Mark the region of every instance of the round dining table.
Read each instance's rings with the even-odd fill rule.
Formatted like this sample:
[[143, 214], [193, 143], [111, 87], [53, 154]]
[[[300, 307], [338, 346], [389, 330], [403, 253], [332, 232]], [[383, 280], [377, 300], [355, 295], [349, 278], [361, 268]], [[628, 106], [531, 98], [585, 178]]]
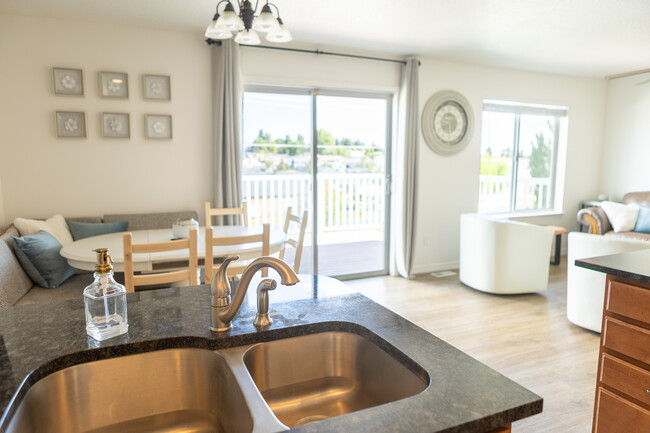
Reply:
[[[96, 261], [96, 254], [93, 250], [100, 248], [108, 248], [113, 261], [113, 267], [116, 272], [124, 272], [123, 231], [80, 239], [64, 246], [59, 253], [65, 258], [72, 267], [84, 270], [94, 270]], [[148, 253], [133, 254], [134, 271], [151, 271], [166, 264], [188, 260], [188, 250]], [[243, 259], [250, 259], [261, 255], [261, 242], [226, 246], [217, 246], [213, 248], [214, 257], [223, 257], [238, 255]], [[133, 238], [133, 243], [146, 243], [163, 242], [173, 240], [172, 228], [131, 231]], [[261, 234], [263, 229], [261, 226], [250, 227], [246, 226], [213, 226], [213, 237], [235, 237]], [[270, 254], [276, 253], [281, 250], [288, 238], [284, 231], [276, 229], [270, 229]], [[205, 228], [200, 226], [198, 236], [198, 257], [200, 261], [205, 258]]]

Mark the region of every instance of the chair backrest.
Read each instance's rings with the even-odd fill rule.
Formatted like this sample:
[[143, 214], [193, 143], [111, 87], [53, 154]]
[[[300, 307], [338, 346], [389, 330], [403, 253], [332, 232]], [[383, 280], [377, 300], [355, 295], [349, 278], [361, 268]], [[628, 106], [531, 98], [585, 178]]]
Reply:
[[242, 207], [236, 208], [212, 208], [210, 202], [205, 202], [205, 207], [206, 227], [212, 225], [212, 216], [218, 216], [241, 215], [241, 222], [243, 226], [248, 226], [248, 222], [247, 203], [245, 202], [242, 203]]
[[[213, 246], [225, 246], [240, 245], [252, 243], [260, 243], [261, 251], [260, 256], [269, 256], [270, 252], [270, 225], [264, 223], [262, 233], [253, 235], [247, 235], [227, 237], [213, 237], [213, 230], [211, 226], [206, 227], [205, 234], [205, 283], [210, 284], [218, 268], [214, 263], [214, 257]], [[244, 265], [237, 266], [235, 261], [228, 266], [228, 276], [233, 276], [242, 273], [246, 266]], [[267, 276], [268, 272], [265, 268], [262, 275]]]
[[[197, 229], [190, 229], [190, 237], [186, 239], [172, 240], [164, 242], [150, 243], [140, 243], [134, 244], [132, 241], [132, 236], [131, 232], [123, 234], [124, 264], [125, 284], [127, 292], [133, 292], [136, 286], [168, 283], [189, 280], [189, 285], [198, 285], [198, 257], [197, 253], [198, 239]], [[134, 275], [133, 266], [133, 254], [142, 253], [149, 253], [182, 250], [189, 249], [189, 264], [187, 269], [155, 273], [149, 273], [141, 275]]]
[[[280, 253], [279, 258], [283, 260], [285, 251], [286, 244], [293, 246], [296, 250], [294, 264], [293, 268], [294, 272], [298, 273], [301, 258], [304, 239], [307, 221], [307, 217], [308, 213], [306, 209], [303, 213], [302, 218], [291, 213], [293, 207], [288, 207], [285, 219], [284, 232], [289, 236]], [[297, 222], [300, 226], [297, 238], [291, 238], [289, 235], [290, 222]]]

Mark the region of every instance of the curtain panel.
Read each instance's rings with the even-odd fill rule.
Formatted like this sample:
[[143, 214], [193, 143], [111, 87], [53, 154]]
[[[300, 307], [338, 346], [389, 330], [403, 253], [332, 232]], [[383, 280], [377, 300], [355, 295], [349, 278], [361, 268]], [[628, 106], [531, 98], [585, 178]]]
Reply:
[[[243, 81], [241, 71], [239, 45], [232, 40], [226, 40], [219, 44], [211, 45], [212, 65], [213, 149], [213, 187], [212, 208], [240, 207], [242, 203], [241, 169], [242, 159], [241, 116]], [[237, 216], [217, 217], [217, 224], [237, 224]]]
[[398, 104], [398, 127], [397, 156], [395, 193], [395, 216], [396, 222], [393, 234], [395, 242], [395, 266], [398, 273], [405, 278], [412, 278], [412, 258], [414, 246], [415, 222], [415, 205], [419, 124], [418, 95], [418, 76], [419, 60], [415, 58], [408, 58], [402, 67], [400, 88]]

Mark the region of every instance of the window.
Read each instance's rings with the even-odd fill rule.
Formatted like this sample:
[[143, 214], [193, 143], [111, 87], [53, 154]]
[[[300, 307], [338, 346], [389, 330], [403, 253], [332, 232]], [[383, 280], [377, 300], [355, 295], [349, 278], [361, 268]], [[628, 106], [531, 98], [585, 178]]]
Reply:
[[552, 210], [560, 207], [555, 203], [561, 203], [558, 178], [558, 156], [560, 152], [560, 137], [565, 135], [568, 109], [563, 107], [528, 105], [497, 101], [484, 101], [482, 124], [479, 197], [478, 213], [522, 213], [540, 210]]

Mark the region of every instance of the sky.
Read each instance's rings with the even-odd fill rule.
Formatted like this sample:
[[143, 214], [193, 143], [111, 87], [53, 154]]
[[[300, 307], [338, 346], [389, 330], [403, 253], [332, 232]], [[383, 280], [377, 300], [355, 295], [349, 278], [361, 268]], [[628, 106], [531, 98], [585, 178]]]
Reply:
[[[295, 140], [298, 134], [304, 135], [306, 142], [311, 136], [311, 97], [307, 95], [295, 95], [245, 92], [244, 97], [243, 126], [245, 144], [256, 140], [260, 129], [271, 134], [272, 138], [283, 138], [288, 134]], [[354, 141], [359, 140], [367, 144], [375, 143], [380, 146], [385, 146], [386, 124], [386, 99], [376, 99], [324, 96], [317, 96], [317, 118], [318, 128], [327, 130], [336, 138], [348, 138]]]

